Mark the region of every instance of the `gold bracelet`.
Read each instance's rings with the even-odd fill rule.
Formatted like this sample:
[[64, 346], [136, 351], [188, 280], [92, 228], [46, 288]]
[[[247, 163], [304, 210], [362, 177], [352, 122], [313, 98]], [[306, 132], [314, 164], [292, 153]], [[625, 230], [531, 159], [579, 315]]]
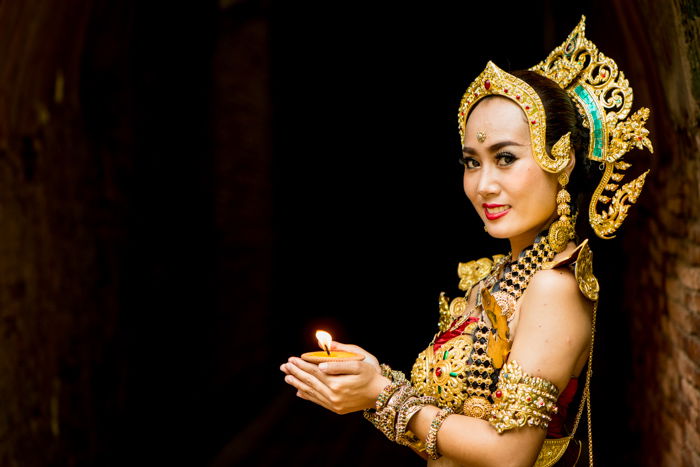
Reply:
[[407, 380], [405, 374], [402, 372], [397, 370], [393, 370], [386, 364], [381, 364], [380, 367], [382, 371], [382, 376], [383, 376], [391, 380], [392, 382], [399, 383], [403, 382]]
[[557, 413], [558, 409], [556, 405], [559, 393], [558, 388], [552, 383], [542, 378], [526, 374], [515, 360], [505, 364], [502, 368], [496, 390], [493, 394], [494, 405], [489, 421], [499, 433], [515, 428], [530, 426], [536, 427], [546, 430], [553, 414]]
[[388, 438], [394, 442], [396, 439], [396, 423], [399, 410], [406, 401], [411, 398], [417, 396], [416, 391], [407, 383], [399, 384], [393, 383], [387, 386], [380, 395], [384, 394], [388, 400], [377, 400], [377, 409], [366, 409], [363, 416], [369, 421]]
[[396, 425], [396, 442], [401, 445], [411, 446], [415, 443], [415, 439], [410, 438], [406, 436], [406, 430], [411, 418], [426, 405], [433, 405], [437, 402], [434, 397], [427, 396], [411, 397], [399, 408]]
[[438, 432], [446, 418], [453, 413], [452, 409], [448, 408], [440, 410], [432, 420], [429, 431], [426, 438], [425, 445], [425, 449], [426, 453], [431, 460], [438, 460], [441, 456], [437, 450], [437, 440]]

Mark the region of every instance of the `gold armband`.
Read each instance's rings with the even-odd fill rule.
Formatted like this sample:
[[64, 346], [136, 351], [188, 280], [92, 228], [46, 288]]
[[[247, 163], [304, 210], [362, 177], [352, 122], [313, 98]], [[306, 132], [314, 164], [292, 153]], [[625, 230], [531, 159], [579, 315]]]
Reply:
[[502, 368], [496, 390], [493, 394], [494, 405], [489, 421], [499, 433], [515, 428], [529, 426], [538, 427], [546, 430], [553, 414], [557, 413], [558, 408], [556, 404], [559, 392], [554, 384], [544, 379], [526, 374], [515, 360], [505, 364]]

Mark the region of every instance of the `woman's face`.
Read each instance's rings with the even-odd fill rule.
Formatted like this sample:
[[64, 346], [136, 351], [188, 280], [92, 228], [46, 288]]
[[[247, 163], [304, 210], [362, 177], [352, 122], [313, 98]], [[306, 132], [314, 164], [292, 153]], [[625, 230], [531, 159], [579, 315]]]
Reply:
[[492, 97], [481, 102], [472, 111], [468, 119], [463, 144], [463, 155], [465, 167], [463, 182], [465, 192], [485, 224], [490, 235], [496, 238], [509, 238], [513, 246], [528, 245], [555, 215], [558, 186], [556, 175], [548, 173], [541, 169], [533, 157], [528, 124], [522, 111], [516, 104], [503, 97]]

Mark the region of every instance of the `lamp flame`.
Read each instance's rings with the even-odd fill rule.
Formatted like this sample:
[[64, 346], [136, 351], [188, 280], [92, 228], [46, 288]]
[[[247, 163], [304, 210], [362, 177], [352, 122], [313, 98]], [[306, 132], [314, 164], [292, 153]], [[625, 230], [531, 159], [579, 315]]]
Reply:
[[316, 332], [316, 337], [318, 341], [318, 345], [324, 350], [325, 350], [328, 355], [330, 355], [330, 349], [332, 337], [329, 333], [325, 331], [320, 330]]

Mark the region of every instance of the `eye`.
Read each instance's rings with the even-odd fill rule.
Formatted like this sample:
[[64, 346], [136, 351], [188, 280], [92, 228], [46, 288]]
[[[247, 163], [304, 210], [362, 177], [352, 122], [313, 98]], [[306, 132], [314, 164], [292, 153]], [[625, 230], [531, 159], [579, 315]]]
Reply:
[[506, 167], [512, 165], [518, 158], [514, 155], [508, 152], [500, 152], [496, 156], [497, 165], [501, 167]]
[[480, 166], [479, 162], [475, 159], [470, 157], [461, 157], [459, 160], [460, 164], [464, 165], [467, 169], [472, 169], [476, 168]]

